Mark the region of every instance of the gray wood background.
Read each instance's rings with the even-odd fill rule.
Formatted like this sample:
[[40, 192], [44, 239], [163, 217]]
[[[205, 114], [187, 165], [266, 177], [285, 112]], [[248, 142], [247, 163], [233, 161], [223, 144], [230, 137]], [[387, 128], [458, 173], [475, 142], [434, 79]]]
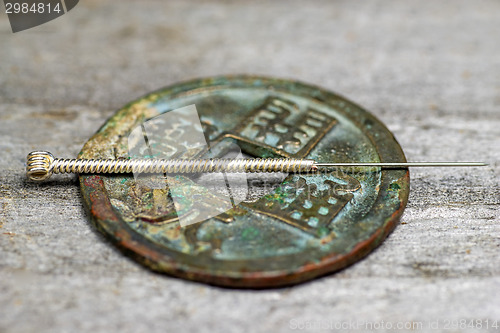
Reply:
[[[298, 1], [108, 1], [86, 0], [56, 21], [13, 35], [5, 13], [0, 13], [0, 332], [153, 332], [255, 332], [324, 331], [341, 327], [354, 331], [387, 331], [398, 326], [413, 326], [415, 331], [486, 332], [487, 321], [500, 321], [500, 1]], [[152, 90], [189, 78], [236, 73], [260, 74], [296, 79], [325, 87], [343, 95], [371, 110], [393, 131], [410, 160], [474, 160], [492, 163], [482, 169], [413, 169], [410, 200], [400, 225], [384, 244], [364, 260], [336, 274], [290, 288], [261, 291], [221, 289], [152, 273], [123, 255], [98, 234], [85, 215], [75, 176], [60, 176], [46, 184], [34, 185], [24, 179], [24, 163], [27, 152], [42, 148], [64, 157], [75, 157], [86, 140], [122, 105]], [[467, 327], [451, 329], [458, 321], [467, 320]]]

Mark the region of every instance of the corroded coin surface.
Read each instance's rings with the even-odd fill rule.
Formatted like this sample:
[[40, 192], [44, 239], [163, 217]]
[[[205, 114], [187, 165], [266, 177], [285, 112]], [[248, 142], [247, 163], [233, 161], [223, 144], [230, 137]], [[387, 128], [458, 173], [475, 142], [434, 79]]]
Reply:
[[[150, 188], [130, 175], [80, 175], [81, 188], [86, 205], [96, 226], [122, 249], [153, 269], [183, 278], [224, 286], [257, 288], [288, 285], [308, 280], [340, 269], [360, 259], [377, 246], [393, 230], [406, 205], [409, 191], [409, 174], [407, 169], [360, 168], [334, 169], [322, 173], [290, 174], [272, 178], [260, 178], [259, 174], [249, 177], [247, 198], [221, 214], [183, 227], [179, 222], [178, 212], [196, 214], [197, 189], [184, 186], [181, 195], [178, 190], [174, 201], [172, 188], [183, 175], [163, 175], [168, 181], [168, 186]], [[298, 82], [251, 76], [209, 78], [178, 84], [155, 92], [129, 104], [115, 114], [83, 147], [79, 158], [130, 158], [127, 138], [133, 129], [158, 116], [189, 105], [196, 105], [205, 138], [213, 153], [229, 141], [238, 145], [243, 153], [251, 157], [291, 157], [333, 162], [405, 162], [405, 156], [393, 136], [380, 121], [357, 105], [331, 92]], [[164, 132], [164, 151], [172, 151], [172, 145], [182, 146], [181, 131]], [[209, 205], [218, 205], [217, 191], [204, 194]]]

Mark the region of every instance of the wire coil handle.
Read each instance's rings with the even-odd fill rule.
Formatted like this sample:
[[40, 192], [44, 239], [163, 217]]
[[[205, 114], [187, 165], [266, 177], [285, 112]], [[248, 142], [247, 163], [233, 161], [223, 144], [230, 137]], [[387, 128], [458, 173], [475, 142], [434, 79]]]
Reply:
[[42, 181], [48, 179], [52, 174], [65, 173], [209, 173], [228, 172], [232, 173], [261, 172], [308, 172], [316, 170], [315, 161], [306, 159], [283, 158], [277, 159], [270, 158], [266, 159], [259, 158], [253, 159], [172, 159], [126, 159], [122, 160], [106, 159], [57, 159], [48, 151], [34, 151], [27, 155], [27, 178], [36, 181]]

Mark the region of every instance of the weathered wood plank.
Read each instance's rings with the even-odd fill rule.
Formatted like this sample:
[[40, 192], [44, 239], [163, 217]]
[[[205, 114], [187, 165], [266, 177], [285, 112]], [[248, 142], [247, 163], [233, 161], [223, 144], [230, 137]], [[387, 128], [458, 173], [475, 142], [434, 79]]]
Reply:
[[[500, 86], [499, 1], [423, 2], [419, 1], [389, 2], [318, 1], [306, 6], [299, 1], [269, 3], [200, 1], [186, 2], [129, 1], [88, 1], [82, 2], [68, 14], [44, 26], [12, 35], [5, 15], [0, 15], [0, 262], [0, 332], [109, 331], [133, 332], [159, 330], [163, 331], [204, 332], [216, 328], [222, 332], [251, 331], [284, 332], [307, 325], [335, 325], [357, 321], [359, 331], [368, 330], [362, 323], [421, 323], [426, 326], [440, 319], [440, 331], [444, 331], [445, 320], [477, 319], [500, 320]], [[264, 291], [225, 290], [154, 274], [123, 256], [97, 232], [85, 217], [76, 180], [73, 176], [59, 176], [47, 184], [33, 185], [24, 181], [24, 155], [36, 148], [48, 149], [59, 156], [72, 157], [113, 111], [131, 100], [161, 86], [194, 77], [241, 72], [293, 78], [321, 85], [343, 94], [374, 112], [393, 131], [410, 160], [477, 160], [492, 163], [483, 169], [412, 169], [411, 196], [402, 223], [379, 249], [357, 264], [334, 275], [292, 288]], [[482, 331], [469, 327], [463, 331]]]

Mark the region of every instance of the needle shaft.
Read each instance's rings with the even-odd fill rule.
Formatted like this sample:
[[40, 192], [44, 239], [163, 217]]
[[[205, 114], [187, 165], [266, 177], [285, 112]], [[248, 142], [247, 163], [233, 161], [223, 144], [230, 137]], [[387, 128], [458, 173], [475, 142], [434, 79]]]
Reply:
[[366, 162], [346, 163], [342, 163], [318, 162], [314, 164], [317, 167], [374, 167], [393, 168], [416, 167], [472, 167], [487, 166], [488, 164], [480, 162]]

